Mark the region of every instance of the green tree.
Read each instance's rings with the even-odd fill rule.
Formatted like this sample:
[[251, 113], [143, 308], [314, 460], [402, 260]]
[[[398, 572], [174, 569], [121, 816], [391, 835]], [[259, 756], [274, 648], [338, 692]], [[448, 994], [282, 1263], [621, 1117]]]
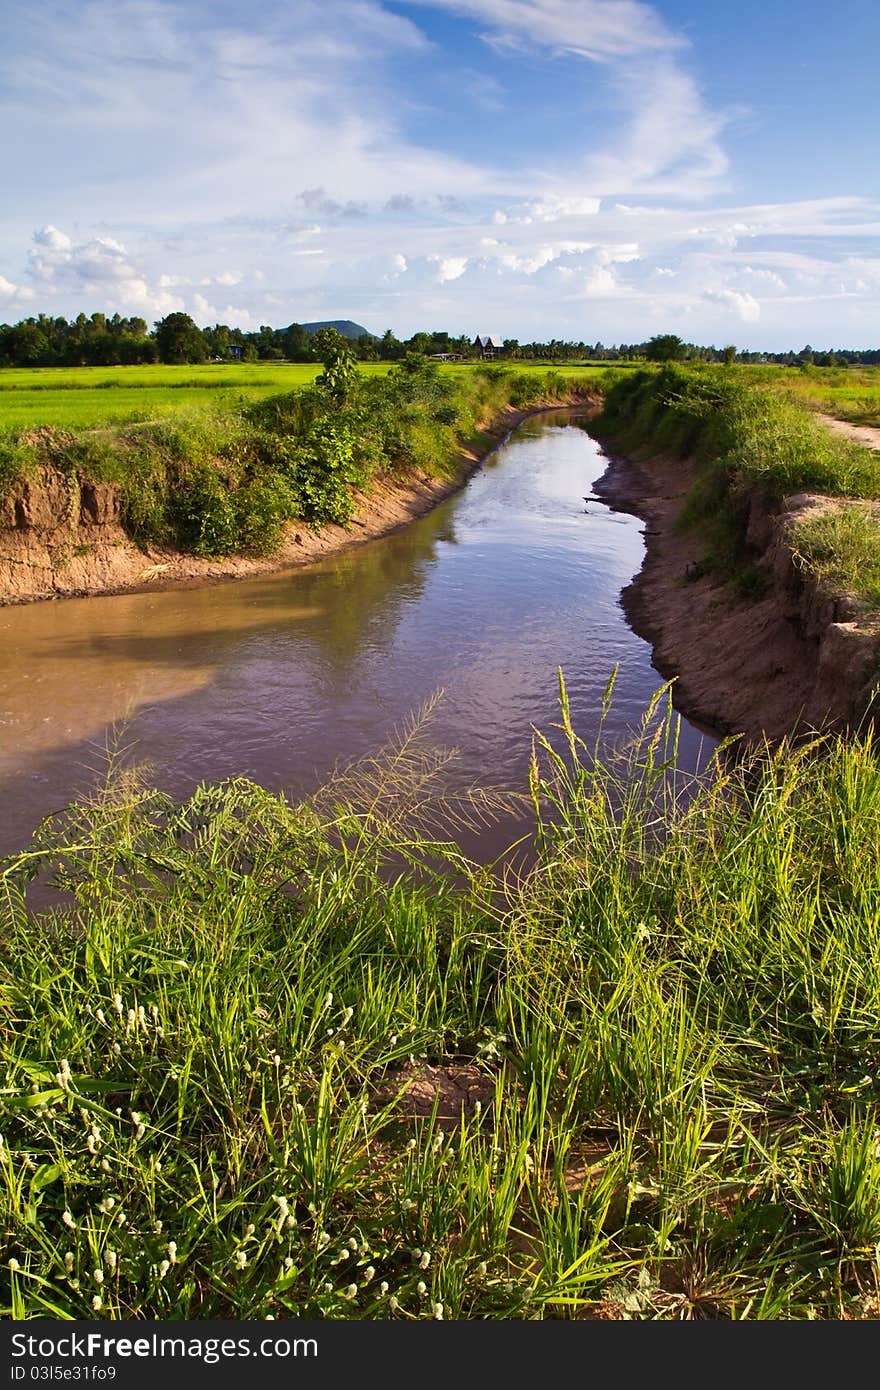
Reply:
[[315, 383], [326, 393], [337, 406], [343, 404], [354, 394], [358, 379], [356, 361], [350, 342], [332, 328], [322, 328], [312, 336], [312, 344], [325, 368]]
[[197, 363], [204, 362], [207, 354], [206, 343], [202, 332], [188, 314], [175, 311], [156, 323], [156, 339], [161, 361], [168, 364]]
[[291, 362], [307, 362], [315, 360], [310, 336], [306, 328], [301, 323], [292, 323], [282, 333], [282, 343], [285, 357]]
[[679, 361], [684, 359], [687, 354], [686, 345], [680, 337], [674, 334], [654, 335], [644, 346], [644, 357], [650, 361]]
[[736, 358], [737, 350], [735, 345], [729, 344], [722, 349], [720, 354], [721, 360], [727, 366], [732, 365]]

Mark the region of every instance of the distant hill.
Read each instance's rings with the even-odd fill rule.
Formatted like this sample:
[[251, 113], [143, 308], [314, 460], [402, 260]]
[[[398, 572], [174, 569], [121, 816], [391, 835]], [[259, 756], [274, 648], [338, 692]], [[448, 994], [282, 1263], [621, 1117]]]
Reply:
[[312, 322], [301, 325], [311, 334], [323, 328], [334, 328], [339, 334], [350, 339], [356, 339], [369, 334], [369, 330], [351, 320], [335, 320], [331, 321]]

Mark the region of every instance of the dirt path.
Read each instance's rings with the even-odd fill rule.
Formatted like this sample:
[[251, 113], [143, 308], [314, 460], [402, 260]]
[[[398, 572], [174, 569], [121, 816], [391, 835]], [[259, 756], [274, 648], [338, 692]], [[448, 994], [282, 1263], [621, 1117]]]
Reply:
[[880, 450], [880, 428], [871, 426], [859, 426], [820, 412], [816, 412], [816, 417], [830, 432], [847, 438], [863, 446], [873, 450]]

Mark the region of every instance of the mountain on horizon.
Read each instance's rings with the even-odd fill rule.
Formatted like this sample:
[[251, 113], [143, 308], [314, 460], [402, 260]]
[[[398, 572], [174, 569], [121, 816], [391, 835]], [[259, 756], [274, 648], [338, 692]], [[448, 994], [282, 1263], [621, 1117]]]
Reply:
[[350, 339], [355, 339], [369, 335], [369, 330], [350, 320], [332, 320], [306, 323], [301, 326], [308, 332], [312, 334], [321, 329], [328, 328], [334, 329], [343, 336]]

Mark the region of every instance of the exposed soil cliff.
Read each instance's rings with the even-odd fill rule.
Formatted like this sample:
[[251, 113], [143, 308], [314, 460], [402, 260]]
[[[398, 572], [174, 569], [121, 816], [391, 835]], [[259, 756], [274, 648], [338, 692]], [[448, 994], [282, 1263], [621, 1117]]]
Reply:
[[880, 668], [880, 627], [852, 598], [827, 591], [799, 562], [790, 544], [792, 523], [805, 509], [838, 505], [829, 498], [802, 494], [788, 498], [777, 513], [756, 493], [751, 501], [746, 542], [767, 584], [760, 598], [743, 598], [733, 584], [701, 569], [707, 542], [694, 532], [677, 530], [675, 524], [695, 473], [694, 466], [661, 456], [635, 462], [614, 457], [594, 491], [613, 507], [645, 519], [646, 557], [641, 572], [622, 593], [621, 603], [634, 629], [654, 646], [654, 664], [665, 677], [676, 676], [675, 701], [682, 713], [726, 732], [744, 733], [750, 740], [780, 738], [793, 730], [857, 724], [864, 715]]
[[355, 515], [348, 528], [330, 524], [317, 532], [291, 525], [280, 548], [270, 556], [238, 555], [218, 560], [135, 543], [121, 525], [119, 485], [93, 482], [56, 470], [49, 462], [0, 500], [0, 604], [236, 579], [308, 563], [389, 532], [421, 515], [462, 486], [468, 476], [527, 416], [549, 410], [595, 403], [586, 398], [573, 398], [568, 403], [546, 402], [521, 410], [508, 409], [493, 420], [483, 434], [479, 447], [462, 453], [453, 477], [438, 478], [423, 474], [375, 479], [368, 491], [358, 494]]

